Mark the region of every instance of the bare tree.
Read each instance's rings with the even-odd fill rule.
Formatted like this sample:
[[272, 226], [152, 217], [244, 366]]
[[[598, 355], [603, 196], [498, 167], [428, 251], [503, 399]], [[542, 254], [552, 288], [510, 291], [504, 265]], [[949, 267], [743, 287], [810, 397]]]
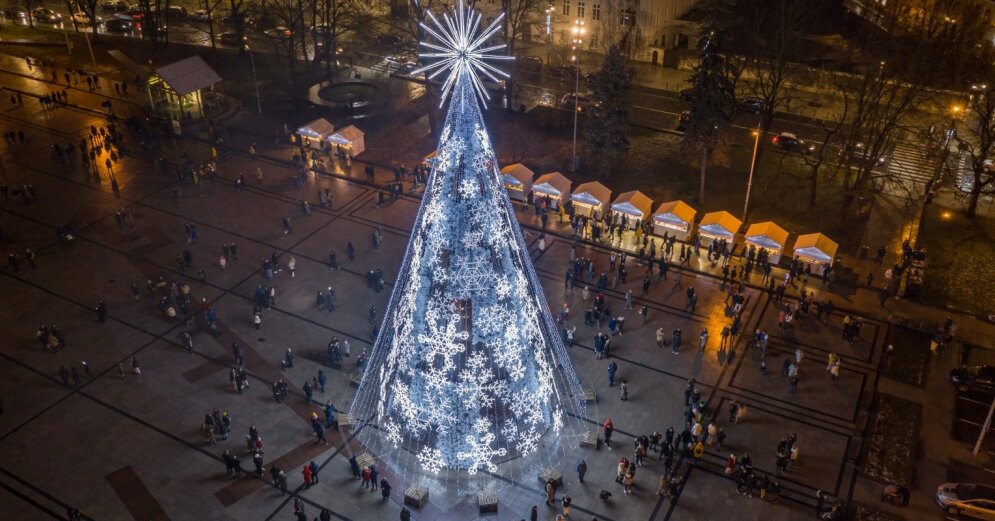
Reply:
[[[539, 13], [539, 0], [501, 0], [501, 7], [505, 15], [505, 28], [506, 48], [508, 56], [515, 56], [515, 50], [518, 40], [522, 38], [528, 26], [534, 22], [534, 17]], [[513, 110], [512, 98], [513, 94], [513, 77], [509, 75], [506, 81], [505, 92], [507, 110]]]
[[983, 195], [995, 195], [995, 176], [992, 171], [991, 159], [995, 153], [995, 98], [990, 91], [995, 87], [990, 83], [973, 85], [970, 99], [966, 106], [965, 124], [961, 126], [956, 138], [959, 150], [968, 156], [970, 169], [965, 172], [966, 180], [960, 187], [967, 192], [968, 201], [965, 213], [972, 218], [976, 217], [979, 200]]

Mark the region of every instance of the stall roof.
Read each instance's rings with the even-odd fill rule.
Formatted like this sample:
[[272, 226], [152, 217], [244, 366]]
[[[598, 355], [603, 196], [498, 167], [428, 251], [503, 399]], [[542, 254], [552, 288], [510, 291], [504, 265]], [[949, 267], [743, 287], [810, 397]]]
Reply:
[[677, 200], [661, 204], [657, 209], [654, 215], [654, 218], [661, 221], [683, 223], [692, 223], [697, 212], [696, 210], [681, 200]]
[[765, 247], [773, 247], [778, 249], [782, 249], [786, 246], [786, 242], [788, 237], [788, 232], [773, 222], [767, 221], [768, 222], [757, 223], [750, 226], [745, 235], [746, 239]]
[[317, 139], [321, 139], [334, 132], [334, 126], [324, 118], [318, 118], [299, 128], [296, 133]]
[[501, 169], [501, 173], [506, 183], [521, 184], [531, 183], [535, 173], [521, 163], [516, 163], [514, 164], [508, 165]]
[[720, 211], [718, 212], [712, 212], [704, 215], [698, 227], [699, 231], [707, 233], [718, 234], [730, 236], [734, 235], [743, 223], [727, 211]]
[[364, 133], [358, 128], [353, 125], [348, 125], [348, 126], [341, 128], [333, 134], [328, 136], [327, 140], [333, 142], [343, 144], [349, 144], [363, 137]]
[[615, 211], [640, 218], [645, 218], [649, 215], [652, 208], [652, 200], [640, 191], [636, 190], [623, 193], [618, 196], [612, 204], [611, 208]]
[[565, 194], [569, 194], [572, 183], [570, 180], [558, 172], [552, 172], [543, 175], [536, 179], [531, 190], [546, 194], [558, 196]]
[[210, 86], [219, 82], [223, 79], [199, 56], [195, 55], [180, 61], [155, 69], [155, 73], [164, 81], [179, 95], [185, 95]]
[[821, 261], [831, 263], [835, 258], [838, 248], [838, 244], [821, 233], [812, 233], [799, 236], [794, 245], [794, 254]]
[[584, 203], [597, 206], [607, 204], [610, 200], [612, 191], [599, 182], [593, 181], [594, 182], [583, 183], [576, 188], [571, 196], [571, 199]]

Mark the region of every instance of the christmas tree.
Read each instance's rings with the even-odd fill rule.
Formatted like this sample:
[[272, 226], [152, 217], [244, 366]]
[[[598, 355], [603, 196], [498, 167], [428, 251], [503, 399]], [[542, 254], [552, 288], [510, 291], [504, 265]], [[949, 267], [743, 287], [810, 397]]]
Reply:
[[499, 168], [483, 121], [482, 106], [488, 97], [477, 74], [494, 78], [502, 72], [484, 61], [500, 46], [484, 47], [484, 43], [499, 27], [500, 17], [479, 34], [480, 15], [460, 3], [454, 15], [425, 28], [440, 44], [422, 43], [433, 52], [421, 56], [440, 60], [427, 66], [431, 78], [448, 72], [442, 91], [449, 96], [449, 106], [436, 157], [390, 302], [350, 413], [364, 447], [408, 478], [421, 471], [458, 481], [481, 470], [504, 473], [505, 469], [521, 475], [556, 463], [564, 448], [576, 443], [585, 409], [580, 386], [544, 296], [511, 204], [500, 181]]

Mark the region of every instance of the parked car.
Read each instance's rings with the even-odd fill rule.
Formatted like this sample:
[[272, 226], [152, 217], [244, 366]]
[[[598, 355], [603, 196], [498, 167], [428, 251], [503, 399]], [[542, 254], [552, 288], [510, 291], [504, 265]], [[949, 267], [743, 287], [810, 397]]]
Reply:
[[577, 67], [573, 65], [562, 65], [554, 67], [550, 70], [550, 74], [555, 77], [564, 78], [574, 78], [578, 71]]
[[687, 88], [680, 90], [677, 94], [677, 99], [684, 101], [691, 101], [692, 97], [693, 89], [691, 88]]
[[[238, 34], [235, 32], [223, 32], [216, 36], [218, 43], [225, 45], [236, 46], [236, 47], [240, 45], [240, 40]], [[248, 39], [244, 36], [240, 39], [242, 43]]]
[[[80, 25], [88, 26], [94, 23], [90, 16], [84, 12], [77, 12], [72, 15], [73, 20]], [[101, 22], [103, 18], [97, 17], [97, 23]]]
[[382, 45], [393, 46], [399, 46], [403, 43], [402, 39], [398, 36], [393, 34], [381, 34], [376, 37], [376, 42]]
[[[849, 149], [850, 157], [855, 163], [864, 164], [871, 161], [876, 161], [877, 165], [882, 165], [887, 162], [888, 156], [882, 155], [874, 159], [870, 157], [870, 152], [865, 144], [861, 142], [857, 142]], [[842, 157], [846, 155], [846, 147], [842, 145], [839, 149], [838, 154]]]
[[991, 393], [995, 392], [995, 367], [989, 366], [968, 366], [951, 370], [949, 377], [950, 381], [956, 388], [958, 392], [965, 393], [971, 391], [978, 391], [986, 393]]
[[186, 8], [182, 6], [178, 5], [170, 5], [167, 10], [167, 15], [171, 17], [181, 18], [185, 18], [188, 16], [188, 12]]
[[105, 29], [109, 32], [122, 33], [131, 33], [134, 29], [134, 23], [128, 20], [119, 18], [116, 18], [105, 21], [104, 25]]
[[291, 37], [293, 33], [289, 28], [282, 26], [278, 26], [271, 29], [264, 30], [264, 35], [270, 38], [279, 39], [285, 39]]
[[30, 13], [36, 22], [48, 24], [56, 24], [61, 22], [61, 15], [48, 8], [41, 7], [37, 7]]
[[575, 106], [578, 112], [585, 112], [589, 110], [591, 106], [596, 105], [596, 103], [586, 96], [582, 94], [575, 96], [575, 93], [568, 93], [561, 97], [560, 102], [560, 108], [568, 110], [574, 110]]
[[135, 22], [140, 22], [144, 20], [145, 16], [145, 12], [140, 9], [130, 9], [124, 12], [120, 12], [115, 15], [118, 18], [129, 20]]
[[763, 110], [765, 106], [765, 102], [761, 99], [753, 97], [746, 97], [748, 98], [743, 98], [737, 102], [737, 110], [746, 112], [757, 113]]
[[195, 11], [189, 15], [189, 18], [196, 21], [207, 22], [211, 17], [207, 10], [201, 9]]
[[995, 520], [995, 487], [985, 485], [965, 483], [944, 483], [938, 487], [936, 498], [937, 503], [950, 515], [961, 515], [980, 519]]
[[113, 13], [127, 11], [129, 6], [122, 0], [109, 0], [100, 4], [100, 11], [108, 13]]
[[10, 6], [4, 8], [2, 12], [3, 16], [10, 21], [22, 21], [26, 20], [28, 15], [27, 11], [15, 6]]
[[518, 56], [515, 61], [518, 69], [527, 72], [538, 72], [542, 70], [543, 66], [543, 62], [540, 57], [530, 56]]
[[781, 149], [788, 152], [798, 152], [804, 154], [814, 151], [814, 145], [809, 145], [792, 133], [788, 132], [782, 132], [772, 137], [772, 143]]

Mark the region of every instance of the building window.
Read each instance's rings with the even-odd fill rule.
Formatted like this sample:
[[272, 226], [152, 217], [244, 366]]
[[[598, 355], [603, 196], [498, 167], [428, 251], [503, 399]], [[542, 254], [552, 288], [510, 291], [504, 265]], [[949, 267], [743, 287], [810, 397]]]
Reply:
[[562, 6], [562, 15], [565, 16], [570, 16], [570, 1], [568, 0], [564, 0]]
[[592, 35], [590, 38], [590, 47], [588, 47], [592, 50], [597, 50], [598, 48], [598, 39], [597, 35]]
[[595, 3], [592, 7], [592, 20], [595, 21], [599, 21], [601, 17], [601, 6], [599, 3]]
[[586, 6], [586, 2], [578, 2], [577, 7], [577, 17], [581, 19], [585, 17]]
[[619, 11], [619, 25], [629, 27], [634, 26], [635, 18], [635, 12], [631, 9], [623, 9]]

